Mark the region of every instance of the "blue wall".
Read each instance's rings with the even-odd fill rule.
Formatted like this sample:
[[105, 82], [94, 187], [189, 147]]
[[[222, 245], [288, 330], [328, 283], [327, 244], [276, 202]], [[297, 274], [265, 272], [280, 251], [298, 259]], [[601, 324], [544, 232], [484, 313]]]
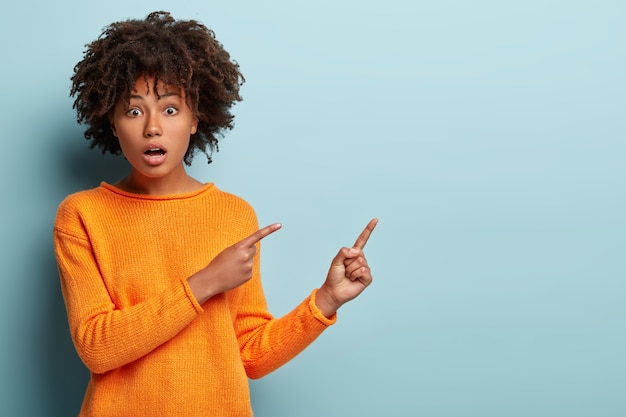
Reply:
[[236, 126], [209, 167], [198, 156], [191, 174], [244, 197], [255, 206], [262, 224], [281, 221], [285, 228], [264, 241], [264, 281], [271, 310], [278, 315], [286, 312], [323, 281], [328, 264], [341, 245], [349, 245], [371, 216], [381, 221], [367, 248], [376, 281], [362, 297], [342, 309], [339, 322], [298, 358], [252, 386], [256, 416], [419, 416], [626, 416], [626, 309], [625, 130], [626, 118], [626, 4], [622, 1], [388, 1], [383, 2], [320, 0], [303, 4], [287, 1], [55, 1], [13, 1], [2, 10], [0, 20], [2, 163], [0, 169], [5, 182], [0, 212], [2, 283], [0, 306], [0, 414], [10, 416], [75, 416], [87, 376], [70, 343], [51, 244], [51, 228], [58, 202], [68, 193], [125, 175], [125, 162], [88, 150], [68, 98], [69, 78], [85, 44], [97, 37], [105, 24], [163, 8], [182, 18], [197, 18], [212, 27], [245, 73], [244, 101], [236, 107]]

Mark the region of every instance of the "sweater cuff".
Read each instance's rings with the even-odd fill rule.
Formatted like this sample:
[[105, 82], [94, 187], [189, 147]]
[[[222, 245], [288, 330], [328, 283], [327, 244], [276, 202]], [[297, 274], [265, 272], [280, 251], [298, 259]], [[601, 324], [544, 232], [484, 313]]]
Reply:
[[204, 310], [200, 304], [198, 302], [189, 285], [187, 279], [182, 279], [181, 283], [186, 294], [193, 306], [198, 313], [202, 313]]
[[323, 315], [321, 311], [318, 308], [315, 301], [318, 289], [315, 289], [311, 294], [309, 300], [309, 307], [312, 314], [319, 321], [326, 326], [329, 326], [335, 324], [337, 317], [336, 311], [329, 319]]

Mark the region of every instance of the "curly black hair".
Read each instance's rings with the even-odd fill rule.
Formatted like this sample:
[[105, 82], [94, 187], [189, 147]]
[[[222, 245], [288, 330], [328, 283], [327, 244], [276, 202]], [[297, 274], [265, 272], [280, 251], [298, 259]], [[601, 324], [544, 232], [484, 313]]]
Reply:
[[166, 11], [157, 11], [149, 14], [144, 20], [132, 19], [113, 23], [106, 27], [98, 39], [87, 45], [83, 58], [74, 68], [70, 96], [75, 97], [73, 107], [77, 113], [77, 121], [88, 126], [83, 136], [91, 141], [90, 148], [98, 147], [104, 153], [119, 155], [121, 151], [120, 145], [111, 128], [109, 116], [118, 102], [128, 102], [137, 78], [142, 75], [154, 77], [154, 92], [159, 81], [179, 87], [184, 91], [191, 109], [198, 119], [197, 133], [191, 136], [190, 143], [183, 161], [189, 166], [196, 150], [205, 153], [210, 164], [213, 151], [218, 151], [218, 137], [223, 137], [224, 131], [233, 128], [233, 116], [230, 110], [235, 103], [242, 100], [238, 90], [245, 80], [239, 69], [238, 63], [232, 60], [212, 30], [195, 20], [176, 20]]

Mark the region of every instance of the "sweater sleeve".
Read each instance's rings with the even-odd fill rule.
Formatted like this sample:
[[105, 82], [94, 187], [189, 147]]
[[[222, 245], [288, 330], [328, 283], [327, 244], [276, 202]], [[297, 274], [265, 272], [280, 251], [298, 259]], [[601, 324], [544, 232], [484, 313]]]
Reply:
[[252, 310], [247, 310], [241, 314], [237, 326], [241, 348], [242, 360], [248, 376], [253, 379], [258, 379], [277, 369], [295, 357], [314, 341], [326, 328], [335, 323], [336, 315], [328, 319], [318, 310], [315, 304], [316, 289], [310, 295], [290, 312], [282, 317], [265, 320], [259, 314], [254, 314]]
[[240, 300], [235, 319], [235, 328], [240, 346], [241, 357], [248, 376], [253, 379], [260, 378], [275, 370], [289, 361], [311, 344], [326, 328], [335, 323], [337, 315], [327, 318], [320, 312], [315, 303], [316, 289], [311, 294], [290, 312], [279, 318], [274, 318], [268, 311], [260, 277], [260, 250], [254, 261], [253, 277], [249, 282], [235, 290]]
[[71, 335], [78, 354], [88, 368], [95, 373], [102, 373], [118, 368], [142, 357], [173, 337], [189, 324], [202, 310], [191, 293], [186, 280], [181, 280], [158, 296], [143, 301], [128, 308], [118, 309], [112, 301], [101, 276], [88, 235], [77, 233], [78, 227], [64, 229], [58, 218], [53, 232], [55, 253], [61, 281], [61, 287], [66, 306]]

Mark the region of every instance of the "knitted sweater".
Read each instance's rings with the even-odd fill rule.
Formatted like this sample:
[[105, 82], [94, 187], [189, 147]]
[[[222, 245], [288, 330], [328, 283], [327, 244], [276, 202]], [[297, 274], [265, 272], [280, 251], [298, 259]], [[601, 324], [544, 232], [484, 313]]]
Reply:
[[162, 196], [130, 194], [104, 182], [98, 187], [68, 196], [59, 207], [54, 227], [55, 250], [72, 339], [80, 357], [92, 373], [79, 416], [115, 417], [132, 416], [169, 417], [252, 416], [247, 378], [259, 378], [276, 369], [294, 357], [336, 319], [326, 319], [315, 306], [315, 291], [291, 312], [278, 320], [268, 313], [260, 278], [259, 252], [255, 258], [252, 279], [233, 290], [217, 295], [200, 306], [191, 292], [186, 279], [209, 263], [223, 249], [243, 239], [258, 229], [256, 215], [247, 202], [208, 183], [195, 192]]

